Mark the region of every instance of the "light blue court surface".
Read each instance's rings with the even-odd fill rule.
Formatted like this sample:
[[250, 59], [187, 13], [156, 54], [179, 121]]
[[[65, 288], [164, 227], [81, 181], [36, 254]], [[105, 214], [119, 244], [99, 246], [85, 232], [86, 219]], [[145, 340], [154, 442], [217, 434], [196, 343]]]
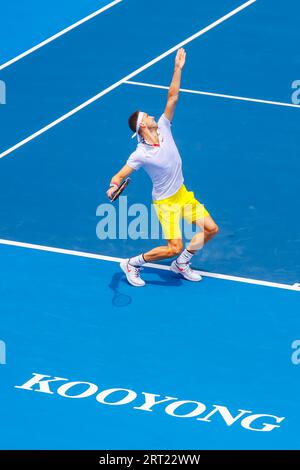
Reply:
[[[194, 266], [213, 275], [196, 284], [182, 281], [166, 269], [146, 268], [142, 275], [148, 284], [142, 289], [134, 289], [126, 283], [116, 260], [145, 251], [159, 242], [151, 240], [99, 240], [96, 235], [98, 205], [107, 202], [105, 192], [112, 175], [122, 166], [136, 145], [127, 126], [127, 116], [138, 107], [158, 117], [164, 110], [166, 90], [151, 85], [167, 86], [171, 79], [174, 53], [131, 78], [141, 85], [124, 83], [35, 138], [33, 134], [241, 5], [237, 0], [190, 1], [187, 7], [170, 0], [151, 2], [152, 8], [137, 0], [124, 0], [98, 16], [0, 71], [0, 80], [6, 81], [7, 105], [0, 105], [0, 202], [1, 320], [0, 339], [6, 343], [6, 365], [0, 365], [1, 449], [299, 449], [299, 405], [300, 366], [292, 363], [292, 343], [299, 338], [299, 290], [289, 288], [300, 282], [299, 159], [298, 143], [300, 108], [267, 102], [292, 103], [292, 83], [299, 78], [299, 5], [295, 0], [276, 5], [269, 0], [259, 0], [186, 45], [187, 62], [183, 75], [183, 89], [232, 95], [235, 99], [182, 92], [172, 130], [182, 155], [186, 185], [206, 206], [220, 227], [220, 235], [194, 259]], [[20, 1], [4, 8], [1, 42], [7, 45], [0, 55], [0, 65], [105, 5], [102, 1], [76, 2], [27, 3], [26, 13]], [[64, 382], [51, 385], [52, 394], [17, 388], [29, 380], [34, 373], [97, 385], [98, 391], [83, 399], [67, 398], [57, 391]], [[128, 204], [151, 204], [151, 184], [141, 170], [134, 174], [127, 192]], [[152, 412], [135, 409], [143, 405], [143, 393], [186, 402], [173, 413], [185, 416], [204, 404], [207, 410], [195, 417], [172, 417], [168, 403], [155, 405]], [[137, 399], [121, 406], [100, 404], [95, 398], [97, 393], [114, 388], [129, 389]], [[237, 282], [233, 276], [282, 284], [284, 288]], [[199, 420], [214, 410], [214, 406], [224, 407], [207, 421]], [[70, 390], [69, 395], [84, 393], [83, 383]], [[15, 246], [18, 242], [39, 245], [39, 249]], [[247, 429], [246, 417], [259, 415]], [[121, 400], [120, 391], [106, 401]], [[71, 250], [75, 253], [58, 254], [59, 249]], [[264, 100], [260, 103], [240, 99], [245, 98]], [[17, 150], [14, 145], [28, 138]]]
[[[0, 250], [2, 262], [6, 269], [1, 282], [1, 300], [4, 324], [1, 331], [8, 345], [7, 365], [1, 368], [2, 421], [5, 425], [1, 440], [1, 448], [158, 448], [162, 449], [217, 448], [299, 448], [299, 417], [298, 398], [299, 370], [292, 364], [290, 344], [297, 332], [299, 293], [285, 290], [206, 278], [200, 286], [182, 282], [170, 273], [158, 270], [148, 270], [143, 274], [149, 283], [145, 289], [134, 289], [128, 286], [115, 263], [2, 246]], [[213, 405], [226, 406], [235, 417], [240, 409], [287, 418], [280, 427], [269, 432], [257, 432], [245, 429], [238, 422], [228, 427], [219, 415], [209, 422], [198, 421], [194, 418], [177, 418], [167, 415], [162, 404], [151, 413], [132, 409], [142, 404], [142, 391], [173, 398], [203, 402], [210, 411]], [[56, 394], [52, 395], [14, 388], [27, 382], [35, 373], [94, 383], [99, 386], [99, 391], [115, 388], [124, 388], [137, 392], [138, 398], [134, 404], [112, 407], [98, 403], [93, 396], [85, 399], [67, 399]], [[189, 413], [195, 406], [187, 404], [177, 414]], [[261, 427], [262, 420], [275, 424], [271, 418], [257, 420], [254, 426]], [[79, 388], [70, 390], [70, 395], [84, 391]]]

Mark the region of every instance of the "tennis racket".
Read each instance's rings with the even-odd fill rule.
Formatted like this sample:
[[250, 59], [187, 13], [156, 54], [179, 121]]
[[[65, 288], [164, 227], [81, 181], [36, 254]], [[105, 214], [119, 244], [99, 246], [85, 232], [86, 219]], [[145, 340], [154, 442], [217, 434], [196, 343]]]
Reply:
[[111, 199], [110, 198], [111, 202], [117, 201], [115, 200], [119, 197], [126, 187], [130, 182], [130, 178], [126, 178], [118, 187], [113, 193]]

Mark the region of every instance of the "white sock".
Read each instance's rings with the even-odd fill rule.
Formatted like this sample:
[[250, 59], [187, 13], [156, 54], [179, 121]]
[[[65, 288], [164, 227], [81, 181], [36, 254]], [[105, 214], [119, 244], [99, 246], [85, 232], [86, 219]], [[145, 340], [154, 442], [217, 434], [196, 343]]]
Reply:
[[181, 254], [180, 254], [176, 260], [177, 263], [180, 264], [185, 264], [189, 262], [193, 256], [194, 254], [190, 252], [186, 249], [184, 249]]
[[136, 267], [139, 267], [146, 263], [146, 262], [143, 257], [143, 254], [141, 254], [139, 255], [129, 259], [129, 264]]

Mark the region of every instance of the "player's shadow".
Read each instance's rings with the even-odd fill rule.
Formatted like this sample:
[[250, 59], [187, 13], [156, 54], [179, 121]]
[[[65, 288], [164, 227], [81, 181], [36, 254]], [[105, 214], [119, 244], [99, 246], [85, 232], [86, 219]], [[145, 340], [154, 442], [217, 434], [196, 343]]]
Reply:
[[[141, 275], [145, 274], [144, 279], [145, 277], [146, 284], [151, 285], [177, 287], [181, 285], [182, 281], [180, 277], [170, 271], [153, 269], [149, 268], [145, 268]], [[120, 272], [114, 274], [109, 285], [109, 287], [113, 292], [112, 304], [116, 307], [126, 307], [132, 303], [132, 297], [129, 295], [121, 292], [122, 286], [127, 284], [126, 278], [124, 274]]]
[[128, 295], [121, 292], [120, 289], [121, 285], [124, 281], [124, 274], [120, 272], [114, 274], [111, 281], [109, 285], [109, 287], [113, 292], [112, 304], [116, 307], [125, 307], [131, 304], [132, 302], [132, 297]]
[[182, 284], [182, 280], [179, 276], [172, 272], [168, 270], [165, 270], [149, 268], [145, 267], [144, 270], [145, 274], [144, 278], [147, 284], [152, 285], [162, 286], [177, 287], [181, 285]]

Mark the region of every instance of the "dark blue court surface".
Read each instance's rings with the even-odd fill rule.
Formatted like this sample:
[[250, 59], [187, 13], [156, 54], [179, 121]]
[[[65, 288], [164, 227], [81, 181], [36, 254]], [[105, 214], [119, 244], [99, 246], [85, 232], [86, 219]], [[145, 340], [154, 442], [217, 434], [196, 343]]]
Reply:
[[[98, 205], [107, 202], [105, 192], [111, 177], [126, 161], [135, 146], [126, 122], [129, 114], [137, 108], [159, 117], [164, 108], [167, 90], [152, 85], [169, 86], [175, 54], [170, 54], [131, 78], [140, 84], [121, 83], [110, 91], [106, 89], [243, 4], [238, 0], [190, 1], [187, 7], [171, 0], [151, 2], [151, 8], [137, 0], [123, 0], [87, 22], [1, 70], [2, 64], [105, 5], [104, 1], [74, 2], [31, 3], [23, 22], [21, 1], [2, 11], [5, 26], [0, 35], [7, 48], [0, 56], [0, 79], [6, 82], [7, 104], [0, 106], [0, 181], [1, 339], [6, 345], [6, 364], [0, 365], [1, 449], [300, 449], [298, 391], [300, 383], [300, 367], [292, 358], [292, 343], [299, 338], [300, 227], [299, 218], [299, 154], [298, 143], [300, 107], [292, 106], [292, 83], [299, 78], [299, 3], [292, 0], [276, 5], [269, 0], [254, 2], [185, 45], [187, 60], [181, 87], [195, 91], [231, 95], [235, 99], [182, 92], [172, 130], [182, 155], [186, 185], [204, 203], [220, 227], [220, 235], [195, 258], [193, 265], [207, 274], [201, 283], [187, 283], [171, 273], [164, 262], [142, 272], [147, 285], [137, 290], [127, 284], [117, 262], [121, 259], [145, 251], [161, 242], [148, 239], [99, 239], [96, 234]], [[136, 171], [127, 190], [128, 204], [151, 204], [151, 185], [145, 173]], [[34, 134], [105, 89], [101, 97], [37, 135]], [[35, 374], [36, 380], [62, 378], [54, 382], [25, 385]], [[11, 40], [9, 24], [16, 32]]]

